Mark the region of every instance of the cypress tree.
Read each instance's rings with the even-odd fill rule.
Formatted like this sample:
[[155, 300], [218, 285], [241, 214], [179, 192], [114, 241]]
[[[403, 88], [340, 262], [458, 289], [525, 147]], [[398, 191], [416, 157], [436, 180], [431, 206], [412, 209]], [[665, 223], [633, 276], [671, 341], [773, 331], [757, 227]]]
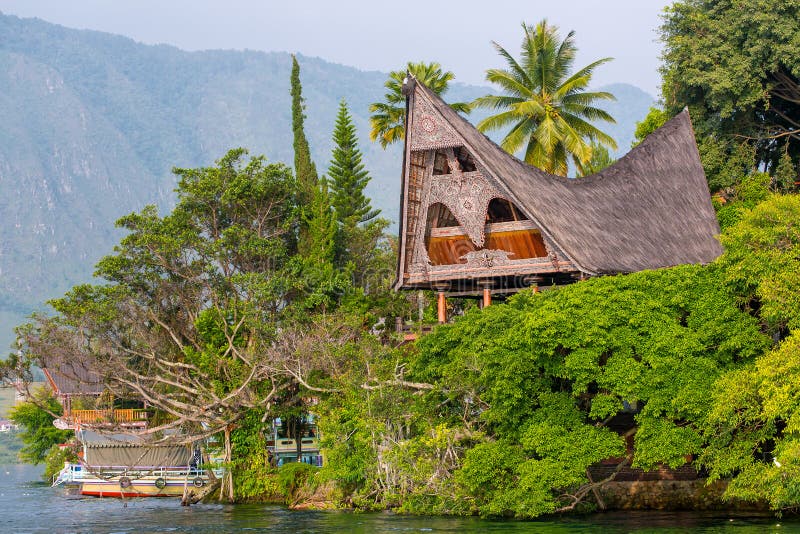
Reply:
[[314, 264], [331, 263], [334, 258], [334, 252], [336, 229], [336, 222], [331, 206], [327, 180], [323, 177], [314, 188], [310, 201], [303, 211], [303, 220], [307, 230], [307, 236], [303, 253], [305, 257], [310, 258]]
[[787, 147], [783, 152], [774, 174], [773, 179], [774, 188], [778, 191], [784, 193], [792, 191], [795, 187], [795, 183], [798, 179], [798, 173], [794, 166]]
[[311, 158], [309, 145], [304, 130], [304, 100], [302, 96], [302, 90], [299, 73], [299, 66], [296, 57], [292, 54], [291, 88], [292, 106], [292, 122], [294, 141], [293, 145], [295, 158], [294, 162], [295, 172], [299, 189], [298, 201], [301, 206], [307, 205], [312, 199], [317, 186], [318, 178], [316, 168]]
[[332, 204], [336, 213], [336, 218], [340, 225], [351, 226], [369, 222], [379, 214], [379, 210], [373, 210], [370, 204], [370, 200], [364, 195], [364, 190], [371, 179], [362, 162], [362, 155], [359, 149], [355, 128], [348, 110], [346, 102], [341, 100], [333, 135], [334, 147], [328, 173], [330, 180]]

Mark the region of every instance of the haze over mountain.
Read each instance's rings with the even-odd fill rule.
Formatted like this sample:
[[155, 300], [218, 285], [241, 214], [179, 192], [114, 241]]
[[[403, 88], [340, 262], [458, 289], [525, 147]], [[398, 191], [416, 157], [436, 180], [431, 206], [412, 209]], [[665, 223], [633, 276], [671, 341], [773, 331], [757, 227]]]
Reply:
[[[4, 222], [0, 231], [0, 347], [6, 348], [13, 338], [11, 329], [34, 310], [43, 309], [45, 299], [59, 296], [72, 285], [89, 280], [96, 260], [110, 252], [122, 234], [112, 225], [119, 216], [155, 203], [164, 212], [173, 204], [174, 179], [170, 168], [210, 165], [232, 147], [245, 146], [253, 154], [265, 154], [270, 161], [293, 162], [289, 88], [290, 56], [286, 53], [226, 51], [186, 52], [173, 47], [142, 45], [124, 37], [99, 32], [74, 30], [37, 20], [0, 15], [0, 209]], [[330, 159], [331, 135], [339, 100], [346, 98], [360, 135], [365, 163], [373, 178], [367, 192], [386, 217], [395, 220], [399, 202], [400, 145], [384, 150], [368, 140], [368, 105], [383, 98], [386, 73], [361, 71], [315, 58], [299, 57], [307, 117], [306, 130], [318, 169], [325, 170]], [[618, 124], [603, 128], [617, 139], [622, 154], [629, 148], [636, 121], [644, 117], [654, 98], [632, 85], [616, 84], [600, 88], [616, 94], [618, 101], [607, 106]], [[454, 83], [445, 99], [467, 102], [491, 89]]]

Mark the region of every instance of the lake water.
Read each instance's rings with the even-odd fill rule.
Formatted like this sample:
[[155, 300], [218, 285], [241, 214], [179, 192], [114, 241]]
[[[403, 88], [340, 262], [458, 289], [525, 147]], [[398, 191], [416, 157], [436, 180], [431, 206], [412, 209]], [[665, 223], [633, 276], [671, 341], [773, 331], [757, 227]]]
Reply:
[[536, 533], [549, 534], [573, 532], [636, 533], [720, 532], [742, 534], [770, 532], [781, 533], [800, 532], [800, 520], [748, 517], [728, 513], [714, 514], [646, 512], [593, 514], [529, 522], [511, 521], [491, 521], [469, 518], [441, 518], [400, 516], [381, 513], [358, 514], [341, 511], [290, 511], [278, 506], [254, 505], [196, 505], [189, 508], [181, 507], [178, 499], [104, 499], [69, 496], [61, 489], [51, 487], [39, 481], [40, 468], [24, 465], [0, 466], [0, 533], [72, 533], [143, 533], [148, 532], [169, 533], [265, 532], [286, 533], [424, 533]]

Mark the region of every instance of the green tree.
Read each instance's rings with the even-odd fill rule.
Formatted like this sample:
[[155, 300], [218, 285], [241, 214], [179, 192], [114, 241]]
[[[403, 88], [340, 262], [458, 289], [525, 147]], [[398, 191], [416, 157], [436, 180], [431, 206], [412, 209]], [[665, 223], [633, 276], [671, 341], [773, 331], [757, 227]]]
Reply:
[[534, 27], [522, 23], [524, 35], [521, 47], [521, 62], [517, 60], [499, 44], [493, 42], [494, 46], [507, 63], [508, 69], [491, 69], [487, 71], [487, 80], [500, 86], [504, 94], [480, 97], [472, 103], [473, 107], [489, 108], [500, 112], [480, 121], [476, 127], [483, 132], [511, 126], [501, 143], [502, 148], [513, 155], [524, 148], [524, 161], [553, 174], [567, 176], [569, 159], [579, 170], [592, 159], [592, 141], [616, 149], [616, 141], [593, 125], [592, 121], [616, 122], [607, 112], [595, 106], [598, 100], [615, 100], [611, 93], [586, 91], [595, 69], [612, 58], [600, 59], [570, 75], [577, 49], [573, 41], [574, 32], [570, 32], [562, 42], [555, 28], [543, 20]]
[[723, 233], [722, 241], [727, 250], [720, 260], [726, 283], [743, 308], [759, 319], [763, 328], [777, 340], [775, 348], [750, 364], [722, 375], [712, 390], [713, 403], [706, 417], [704, 433], [709, 442], [699, 459], [709, 471], [711, 479], [730, 478], [726, 496], [751, 501], [766, 501], [775, 510], [796, 509], [800, 504], [800, 332], [800, 269], [797, 258], [800, 253], [800, 195], [772, 195], [745, 213], [737, 223]]
[[362, 161], [362, 154], [358, 147], [356, 131], [345, 101], [341, 100], [333, 135], [334, 148], [332, 154], [332, 158], [328, 171], [333, 206], [338, 223], [342, 226], [353, 223], [360, 224], [366, 223], [378, 216], [379, 210], [372, 210], [369, 199], [365, 196], [364, 191], [370, 180], [370, 176]]
[[[767, 331], [773, 334], [800, 329], [800, 293], [798, 283], [800, 279], [800, 262], [796, 261], [800, 253], [800, 195], [774, 195], [764, 192], [765, 200], [743, 214], [740, 221], [720, 236], [726, 252], [719, 262], [724, 269], [726, 285], [730, 287], [743, 307], [759, 317]], [[762, 183], [761, 190], [766, 191], [766, 178]]]
[[381, 276], [386, 269], [383, 261], [385, 249], [380, 244], [384, 239], [383, 233], [389, 222], [378, 218], [379, 210], [372, 209], [369, 198], [363, 193], [371, 177], [362, 162], [362, 156], [358, 146], [356, 131], [344, 100], [340, 106], [333, 135], [334, 147], [329, 170], [333, 208], [338, 226], [337, 230], [336, 263], [340, 268], [350, 264], [354, 285], [369, 291], [375, 292], [375, 275]]
[[712, 143], [725, 154], [731, 154], [743, 140], [750, 140], [755, 150], [755, 167], [766, 166], [772, 174], [778, 164], [783, 143], [789, 143], [789, 152], [794, 162], [800, 158], [800, 138], [796, 133], [800, 120], [800, 2], [793, 0], [775, 2], [768, 0], [681, 0], [666, 8], [661, 33], [664, 44], [662, 94], [668, 114], [673, 115], [685, 106], [689, 106], [701, 150], [705, 157], [705, 142]]
[[601, 171], [616, 162], [616, 159], [612, 157], [609, 151], [605, 146], [592, 143], [592, 155], [589, 161], [582, 167], [577, 170], [577, 177], [584, 177]]
[[26, 463], [39, 464], [45, 460], [52, 447], [65, 442], [73, 436], [73, 431], [57, 429], [53, 424], [55, 416], [62, 414], [62, 407], [46, 388], [42, 388], [34, 392], [32, 400], [20, 403], [10, 409], [9, 418], [24, 429], [18, 434], [24, 444], [19, 453], [20, 459]]
[[294, 284], [300, 291], [302, 299], [298, 301], [300, 308], [299, 313], [306, 314], [310, 310], [330, 310], [339, 302], [340, 298], [350, 290], [350, 273], [345, 269], [337, 269], [334, 263], [336, 256], [336, 238], [338, 229], [335, 213], [331, 204], [327, 180], [323, 177], [317, 184], [309, 205], [302, 210], [303, 223], [307, 231], [300, 238], [299, 255], [292, 259], [297, 268], [293, 276]]
[[[212, 167], [173, 170], [178, 176], [178, 201], [171, 214], [161, 217], [152, 206], [124, 217], [117, 224], [128, 232], [112, 254], [100, 260], [96, 273], [103, 283], [75, 287], [62, 298], [50, 302], [57, 314], [37, 317], [32, 324], [18, 330], [27, 366], [21, 365], [21, 374], [32, 362], [41, 365], [42, 356], [55, 353], [83, 363], [100, 374], [107, 388], [118, 397], [142, 399], [163, 415], [161, 423], [147, 431], [178, 429], [181, 440], [219, 432], [226, 447], [226, 461], [235, 457], [230, 440], [231, 425], [255, 409], [261, 413], [291, 381], [289, 374], [280, 371], [282, 359], [272, 350], [280, 318], [303, 296], [292, 279], [289, 252], [296, 220], [294, 200], [295, 181], [289, 168], [281, 164], [266, 164], [264, 157], [245, 158], [245, 150], [232, 150]], [[226, 498], [235, 497], [231, 472], [224, 479]]]
[[[637, 429], [633, 454], [627, 461], [648, 470], [662, 463], [674, 466], [684, 465], [687, 455], [700, 453], [706, 442], [703, 430], [714, 380], [727, 370], [752, 361], [770, 345], [769, 338], [760, 333], [757, 321], [739, 309], [723, 284], [719, 270], [700, 266], [683, 267], [595, 279], [539, 294], [521, 293], [502, 304], [471, 312], [452, 325], [443, 326], [419, 340], [415, 350], [383, 353], [368, 360], [371, 372], [395, 375], [394, 386], [346, 388], [322, 402], [325, 443], [333, 457], [358, 471], [350, 473], [335, 465], [325, 471], [353, 490], [353, 501], [367, 507], [380, 502], [418, 513], [473, 513], [530, 517], [582, 507], [602, 481], [589, 482], [585, 469], [604, 458], [626, 455], [625, 440], [606, 425], [614, 415], [626, 412], [633, 416]], [[352, 384], [371, 386], [371, 381], [351, 375]]]
[[793, 191], [797, 188], [797, 182], [800, 181], [800, 177], [788, 151], [788, 142], [781, 156], [773, 178], [773, 189], [782, 193], [786, 193]]
[[657, 107], [651, 107], [644, 119], [636, 124], [634, 136], [635, 136], [631, 146], [634, 147], [641, 143], [644, 139], [646, 137], [665, 124], [669, 120], [670, 116], [667, 112]]
[[707, 416], [705, 434], [709, 443], [698, 460], [709, 470], [710, 480], [730, 479], [725, 496], [751, 502], [767, 502], [774, 511], [796, 510], [800, 503], [800, 386], [800, 337], [795, 333], [787, 338], [774, 350], [744, 368], [732, 371], [720, 377], [712, 391], [713, 404]]
[[[371, 115], [370, 120], [371, 126], [370, 137], [372, 141], [378, 140], [383, 148], [393, 143], [403, 140], [405, 135], [405, 97], [402, 93], [403, 80], [410, 74], [435, 93], [441, 96], [447, 92], [449, 82], [454, 79], [454, 74], [449, 71], [443, 72], [441, 67], [438, 63], [408, 62], [404, 70], [392, 71], [384, 85], [388, 90], [384, 97], [384, 101], [371, 104], [370, 109]], [[454, 103], [449, 105], [458, 112], [469, 113], [471, 107], [465, 103]]]
[[315, 165], [311, 158], [309, 144], [304, 131], [305, 107], [300, 78], [300, 71], [296, 56], [292, 55], [292, 68], [290, 82], [292, 102], [292, 124], [294, 140], [293, 144], [294, 150], [294, 168], [298, 186], [300, 207], [306, 205], [312, 198], [317, 185], [318, 177]]

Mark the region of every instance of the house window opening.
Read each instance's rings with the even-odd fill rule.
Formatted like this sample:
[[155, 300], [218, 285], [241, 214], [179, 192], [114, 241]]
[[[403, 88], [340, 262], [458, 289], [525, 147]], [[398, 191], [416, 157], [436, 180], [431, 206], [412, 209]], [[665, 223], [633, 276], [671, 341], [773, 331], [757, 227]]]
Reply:
[[428, 228], [439, 228], [456, 227], [460, 225], [457, 220], [450, 210], [444, 205], [440, 203], [435, 203], [428, 208]]
[[446, 175], [451, 174], [451, 171], [448, 162], [447, 156], [443, 152], [437, 151], [435, 154], [433, 171], [433, 175]]
[[512, 203], [505, 199], [499, 198], [493, 198], [488, 206], [487, 215], [487, 223], [493, 223], [514, 222], [516, 221], [527, 220], [527, 217], [519, 211], [517, 207]]

